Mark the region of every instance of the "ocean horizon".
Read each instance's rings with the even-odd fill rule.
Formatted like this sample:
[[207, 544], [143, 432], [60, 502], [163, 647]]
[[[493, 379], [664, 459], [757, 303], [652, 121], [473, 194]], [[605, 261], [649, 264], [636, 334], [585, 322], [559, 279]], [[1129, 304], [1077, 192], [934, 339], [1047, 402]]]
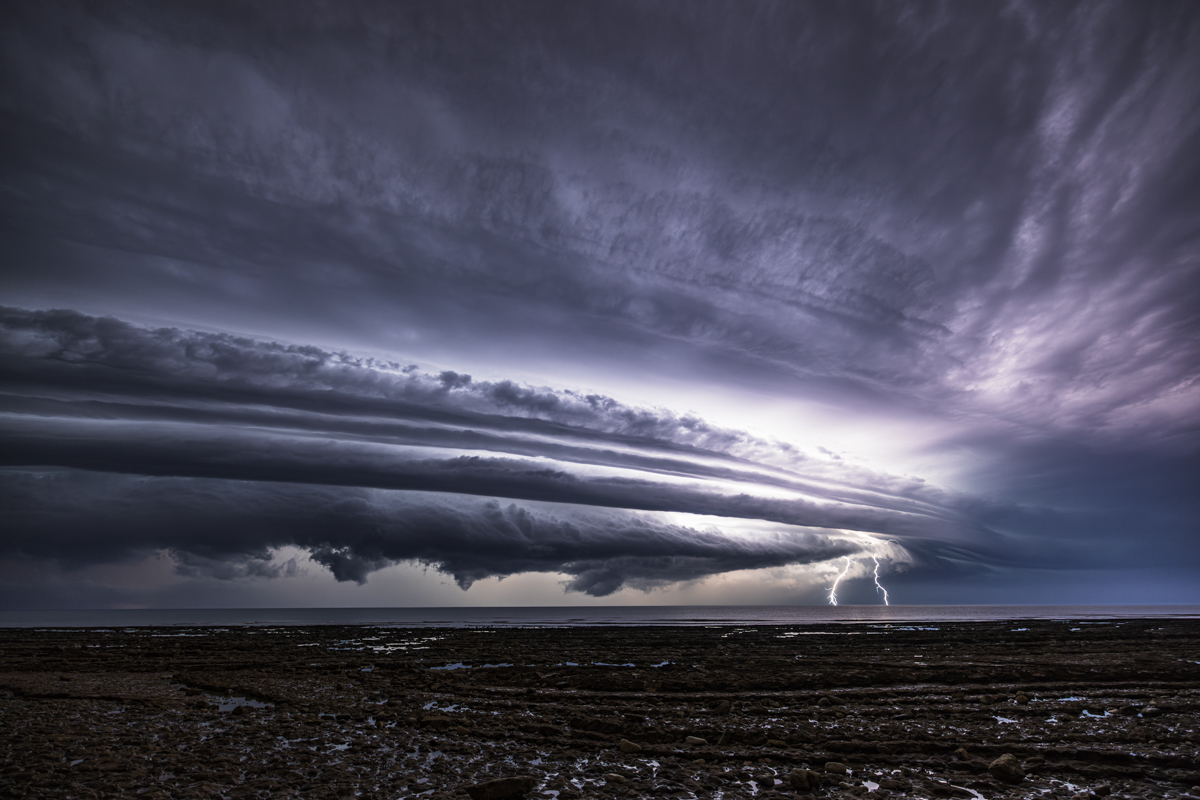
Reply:
[[208, 627], [235, 626], [291, 626], [354, 625], [374, 627], [509, 627], [790, 625], [854, 623], [913, 623], [1059, 619], [1086, 622], [1154, 618], [1200, 618], [1200, 604], [1094, 605], [1030, 605], [905, 605], [631, 606], [286, 608], [103, 609], [0, 610], [0, 628], [96, 628], [178, 626]]

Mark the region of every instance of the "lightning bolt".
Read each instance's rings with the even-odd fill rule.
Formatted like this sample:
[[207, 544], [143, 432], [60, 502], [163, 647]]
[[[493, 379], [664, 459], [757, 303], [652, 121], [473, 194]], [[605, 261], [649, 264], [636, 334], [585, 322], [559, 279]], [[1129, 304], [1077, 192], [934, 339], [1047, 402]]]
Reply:
[[890, 605], [887, 591], [880, 582], [879, 577], [879, 563], [877, 558], [873, 557], [874, 565], [874, 581], [878, 591], [882, 591], [885, 605]]
[[849, 557], [845, 557], [845, 566], [834, 582], [830, 590], [829, 600], [829, 604], [836, 606], [838, 605], [836, 594], [837, 587], [839, 583], [845, 576], [849, 570], [851, 561]]

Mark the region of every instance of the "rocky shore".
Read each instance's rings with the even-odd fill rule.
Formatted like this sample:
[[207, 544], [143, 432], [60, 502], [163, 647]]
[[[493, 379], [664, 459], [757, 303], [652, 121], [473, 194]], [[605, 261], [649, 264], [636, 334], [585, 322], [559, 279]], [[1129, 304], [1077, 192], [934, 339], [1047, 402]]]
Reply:
[[1200, 796], [1200, 620], [1159, 620], [1098, 623], [1048, 622], [618, 628], [133, 628], [116, 630], [0, 629], [0, 797], [55, 798], [459, 798], [731, 798], [805, 796], [824, 798], [1158, 798]]

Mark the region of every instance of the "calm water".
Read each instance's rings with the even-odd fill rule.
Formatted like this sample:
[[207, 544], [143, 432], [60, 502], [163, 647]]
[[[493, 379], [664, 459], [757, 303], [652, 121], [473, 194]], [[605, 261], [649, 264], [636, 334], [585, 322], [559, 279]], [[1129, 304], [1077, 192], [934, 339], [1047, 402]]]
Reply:
[[356, 625], [411, 627], [505, 626], [816, 624], [862, 622], [933, 622], [1044, 619], [1064, 619], [1084, 621], [1156, 617], [1200, 617], [1200, 605], [1085, 605], [863, 606], [848, 605], [822, 606], [630, 606], [590, 607], [428, 608], [232, 609], [77, 610], [0, 611], [0, 627], [127, 627], [131, 626]]

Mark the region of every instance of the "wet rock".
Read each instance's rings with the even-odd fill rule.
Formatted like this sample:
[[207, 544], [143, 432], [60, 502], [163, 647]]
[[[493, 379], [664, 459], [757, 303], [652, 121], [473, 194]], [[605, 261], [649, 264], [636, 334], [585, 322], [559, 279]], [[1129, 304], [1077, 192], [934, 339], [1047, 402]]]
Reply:
[[721, 700], [715, 708], [714, 707], [713, 713], [720, 715], [728, 715], [731, 711], [731, 703], [727, 700]]
[[909, 791], [912, 787], [911, 780], [894, 778], [882, 778], [878, 783], [880, 788], [892, 791]]
[[707, 741], [700, 737], [690, 735], [686, 737], [685, 742], [689, 745], [696, 746], [700, 746], [707, 745]]
[[826, 773], [833, 774], [843, 775], [847, 773], [848, 769], [845, 763], [835, 761], [825, 762], [824, 769]]
[[623, 784], [627, 783], [627, 777], [618, 773], [608, 773], [604, 775], [605, 782], [613, 784]]
[[619, 746], [620, 752], [628, 754], [636, 754], [642, 752], [642, 746], [627, 739], [621, 739]]
[[1010, 753], [1005, 753], [989, 764], [988, 771], [994, 778], [1005, 783], [1014, 784], [1020, 783], [1025, 777], [1025, 773], [1017, 759]]
[[504, 800], [521, 797], [527, 794], [535, 788], [537, 781], [533, 776], [513, 776], [499, 778], [482, 783], [466, 787], [466, 791], [472, 800]]
[[793, 770], [789, 776], [789, 782], [792, 787], [798, 791], [805, 792], [815, 791], [820, 785], [820, 774], [814, 771], [801, 768]]

